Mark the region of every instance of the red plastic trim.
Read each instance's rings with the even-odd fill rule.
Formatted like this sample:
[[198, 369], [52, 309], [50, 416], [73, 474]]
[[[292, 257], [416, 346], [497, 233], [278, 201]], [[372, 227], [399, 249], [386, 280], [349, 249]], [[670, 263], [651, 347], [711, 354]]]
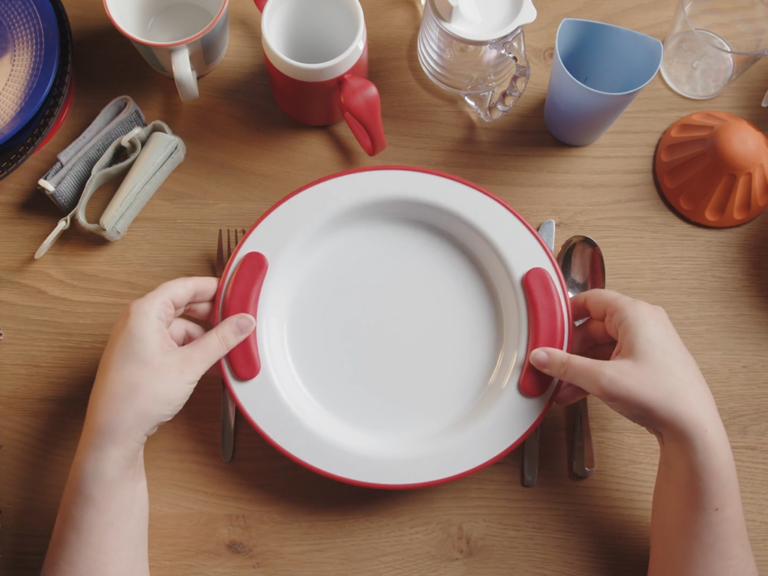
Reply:
[[262, 12], [263, 12], [268, 0], [254, 0], [254, 2], [261, 13]]
[[[428, 487], [442, 484], [468, 476], [499, 461], [517, 448], [543, 421], [553, 404], [561, 383], [557, 383], [557, 387], [545, 405], [540, 416], [525, 433], [502, 452], [474, 468], [455, 475], [427, 482], [408, 484], [381, 484], [361, 481], [336, 475], [316, 467], [295, 456], [280, 445], [263, 430], [243, 407], [234, 393], [234, 387], [221, 361], [221, 371], [223, 378], [231, 392], [240, 412], [257, 432], [272, 446], [279, 452], [296, 463], [322, 476], [355, 486], [391, 490], [402, 490]], [[274, 211], [282, 205], [306, 190], [329, 180], [356, 173], [385, 170], [418, 172], [442, 177], [465, 185], [493, 199], [515, 216], [543, 247], [557, 274], [560, 286], [565, 297], [568, 326], [573, 327], [572, 312], [567, 295], [567, 289], [562, 273], [554, 255], [535, 229], [513, 208], [506, 202], [492, 193], [465, 179], [438, 171], [400, 165], [357, 168], [340, 172], [321, 178], [298, 189], [284, 197], [265, 212], [248, 232], [243, 240], [247, 239], [262, 222]], [[220, 310], [224, 285], [234, 258], [230, 258], [215, 297], [214, 311]], [[569, 330], [566, 351], [570, 352], [572, 346], [573, 328]], [[214, 326], [220, 322], [219, 314], [214, 314], [213, 319]], [[242, 241], [234, 253], [247, 243]]]
[[529, 320], [528, 322], [529, 334], [527, 354], [519, 385], [520, 391], [528, 397], [539, 397], [545, 394], [552, 383], [552, 378], [534, 368], [528, 358], [533, 350], [542, 347], [559, 347], [562, 343], [565, 330], [564, 320], [558, 292], [550, 274], [542, 268], [533, 268], [526, 273], [522, 283], [525, 294]]
[[[243, 257], [233, 274], [223, 301], [223, 319], [242, 313], [247, 313], [256, 318], [261, 291], [268, 268], [268, 262], [265, 256], [258, 252], [250, 252]], [[242, 381], [252, 380], [259, 374], [261, 366], [257, 340], [257, 332], [255, 329], [247, 338], [229, 353], [228, 360], [236, 377]]]
[[132, 35], [118, 24], [110, 12], [107, 4], [107, 0], [103, 0], [104, 7], [107, 14], [113, 25], [124, 35], [130, 39], [140, 44], [155, 47], [173, 47], [183, 45], [199, 39], [212, 29], [219, 21], [229, 4], [229, 0], [225, 0], [219, 12], [209, 25], [203, 30], [192, 36], [175, 42], [154, 42], [141, 39]]
[[64, 101], [56, 119], [44, 138], [32, 154], [36, 153], [44, 147], [57, 133], [65, 121], [70, 110], [74, 95], [74, 74], [70, 81]]
[[361, 147], [370, 156], [375, 156], [384, 150], [387, 145], [382, 123], [380, 95], [375, 85], [367, 79], [349, 75], [343, 78], [339, 83], [340, 105], [344, 118]]
[[[290, 117], [299, 122], [312, 126], [329, 126], [343, 119], [340, 89], [342, 80], [347, 76], [352, 76], [362, 79], [368, 77], [368, 47], [366, 43], [360, 56], [353, 66], [346, 71], [331, 79], [322, 81], [308, 81], [298, 80], [280, 71], [263, 51], [263, 54], [270, 82], [270, 86], [275, 100], [279, 107]], [[382, 122], [379, 114], [378, 123]]]

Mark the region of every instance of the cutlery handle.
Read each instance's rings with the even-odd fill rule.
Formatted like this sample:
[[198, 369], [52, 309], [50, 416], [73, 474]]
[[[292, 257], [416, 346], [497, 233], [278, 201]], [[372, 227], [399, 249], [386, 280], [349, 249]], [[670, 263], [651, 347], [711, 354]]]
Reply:
[[539, 464], [540, 444], [541, 424], [534, 429], [526, 439], [523, 445], [522, 483], [524, 487], [534, 487], [537, 482]]
[[224, 462], [229, 462], [233, 459], [234, 449], [235, 422], [237, 411], [236, 405], [232, 396], [227, 387], [226, 382], [222, 379], [221, 421], [221, 457]]
[[533, 350], [540, 347], [549, 347], [558, 348], [562, 347], [565, 334], [565, 323], [563, 311], [558, 291], [550, 274], [542, 268], [533, 268], [526, 273], [522, 283], [523, 289], [526, 295], [526, 301], [529, 320], [528, 325], [529, 332], [528, 347], [519, 387], [521, 392], [527, 397], [539, 397], [546, 393], [553, 382], [552, 378], [535, 369], [529, 362], [528, 357]]
[[[250, 252], [244, 256], [233, 273], [224, 295], [223, 312], [224, 319], [240, 313], [247, 313], [256, 318], [257, 314], [259, 298], [268, 267], [268, 262], [265, 256], [258, 252]], [[249, 337], [231, 351], [228, 356], [229, 363], [235, 376], [242, 381], [251, 380], [259, 374], [261, 367], [256, 334], [257, 330], [253, 330]]]
[[587, 398], [582, 398], [576, 405], [576, 419], [574, 433], [573, 460], [573, 471], [576, 476], [583, 478], [589, 477], [595, 470], [595, 462], [594, 449], [592, 441]]

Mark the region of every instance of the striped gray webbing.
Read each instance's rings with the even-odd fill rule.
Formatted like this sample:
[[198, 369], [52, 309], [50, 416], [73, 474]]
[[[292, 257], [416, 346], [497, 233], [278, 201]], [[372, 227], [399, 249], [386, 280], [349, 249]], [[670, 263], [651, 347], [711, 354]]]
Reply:
[[76, 208], [94, 166], [114, 142], [127, 134], [137, 127], [144, 128], [146, 124], [143, 113], [130, 96], [121, 96], [109, 103], [85, 131], [71, 144], [57, 156], [59, 161], [38, 181], [38, 185], [64, 213], [70, 213]]
[[[91, 175], [75, 208], [56, 225], [35, 254], [35, 259], [41, 258], [70, 226], [73, 219], [77, 220], [82, 227], [111, 241], [116, 241], [124, 235], [135, 218], [171, 173], [184, 159], [186, 149], [182, 140], [162, 121], [156, 120], [144, 128], [138, 127], [115, 141], [93, 167]], [[86, 216], [86, 209], [89, 201], [100, 186], [116, 178], [124, 178], [99, 220], [98, 224], [89, 222]]]

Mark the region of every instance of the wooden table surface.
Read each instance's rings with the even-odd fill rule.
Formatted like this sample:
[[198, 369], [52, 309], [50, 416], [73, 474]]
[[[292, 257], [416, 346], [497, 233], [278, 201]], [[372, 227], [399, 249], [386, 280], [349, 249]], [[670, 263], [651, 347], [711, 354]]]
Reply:
[[[459, 99], [434, 87], [419, 67], [415, 51], [421, 10], [419, 0], [363, 0], [370, 35], [371, 77], [380, 89], [389, 148], [373, 160], [363, 154], [344, 124], [325, 129], [306, 128], [286, 118], [272, 101], [260, 47], [260, 15], [249, 0], [231, 0], [229, 53], [223, 63], [200, 83], [200, 100], [182, 105], [172, 82], [152, 71], [129, 42], [111, 27], [99, 0], [65, 0], [74, 31], [76, 93], [70, 118], [53, 141], [0, 185], [0, 323], [6, 338], [0, 345], [0, 573], [16, 576], [38, 574], [81, 426], [96, 367], [115, 315], [128, 303], [169, 278], [211, 273], [218, 228], [249, 226], [272, 204], [298, 187], [335, 171], [379, 164], [407, 164], [445, 171], [475, 182], [510, 202], [533, 224], [555, 217], [559, 243], [576, 232], [594, 235], [606, 253], [609, 287], [664, 306], [704, 371], [716, 397], [735, 452], [749, 528], [760, 570], [768, 571], [768, 215], [735, 230], [708, 230], [687, 224], [668, 211], [656, 192], [652, 172], [653, 151], [666, 126], [689, 112], [714, 108], [736, 113], [768, 131], [768, 112], [759, 105], [768, 81], [766, 63], [759, 63], [714, 101], [690, 101], [675, 94], [657, 76], [600, 142], [580, 149], [561, 146], [547, 133], [542, 115], [557, 26], [564, 16], [595, 19], [665, 38], [675, 1], [538, 0], [539, 18], [525, 29], [533, 76], [524, 97], [508, 115], [492, 125], [477, 121]], [[532, 490], [520, 487], [520, 451], [461, 481], [417, 491], [390, 492], [356, 488], [320, 477], [285, 459], [240, 419], [234, 462], [225, 465], [219, 457], [219, 385], [217, 379], [204, 379], [181, 414], [152, 438], [145, 450], [151, 502], [150, 557], [154, 576], [259, 574], [524, 575], [642, 575], [646, 570], [651, 499], [659, 450], [652, 436], [595, 401], [591, 402], [598, 468], [591, 480], [575, 481], [567, 473], [565, 411], [555, 408], [544, 423], [539, 485]], [[163, 119], [187, 142], [187, 156], [120, 241], [110, 245], [76, 228], [68, 232], [41, 262], [31, 256], [61, 215], [34, 186], [58, 153], [82, 131], [108, 101], [122, 94], [132, 95], [150, 120]]]

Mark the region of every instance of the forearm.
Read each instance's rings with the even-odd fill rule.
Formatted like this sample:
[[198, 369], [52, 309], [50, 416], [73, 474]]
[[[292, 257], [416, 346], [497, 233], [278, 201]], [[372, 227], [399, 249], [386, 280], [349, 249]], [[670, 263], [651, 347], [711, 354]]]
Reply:
[[661, 442], [661, 453], [652, 511], [649, 576], [758, 576], [746, 528], [735, 465], [725, 430], [719, 421], [716, 426], [699, 430], [689, 438]]
[[116, 449], [109, 446], [101, 446], [90, 438], [86, 430], [81, 440], [67, 482], [41, 576], [145, 576], [149, 574], [148, 561], [148, 492], [143, 460], [143, 448]]

